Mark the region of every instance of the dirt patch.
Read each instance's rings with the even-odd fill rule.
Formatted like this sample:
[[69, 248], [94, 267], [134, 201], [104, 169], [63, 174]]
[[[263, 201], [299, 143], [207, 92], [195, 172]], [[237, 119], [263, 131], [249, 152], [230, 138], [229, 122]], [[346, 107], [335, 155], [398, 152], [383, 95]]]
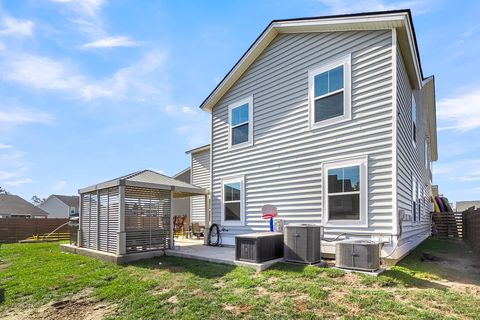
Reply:
[[247, 305], [235, 305], [225, 304], [224, 303], [223, 308], [225, 311], [229, 311], [233, 313], [237, 316], [241, 315], [243, 313], [248, 313], [248, 312], [251, 308], [251, 306]]
[[90, 297], [91, 290], [83, 290], [83, 291], [73, 296], [60, 301], [52, 302], [37, 308], [19, 310], [17, 309], [8, 311], [0, 317], [5, 320], [75, 320], [79, 319], [88, 320], [101, 320], [107, 315], [115, 314], [118, 308], [117, 305], [104, 303]]

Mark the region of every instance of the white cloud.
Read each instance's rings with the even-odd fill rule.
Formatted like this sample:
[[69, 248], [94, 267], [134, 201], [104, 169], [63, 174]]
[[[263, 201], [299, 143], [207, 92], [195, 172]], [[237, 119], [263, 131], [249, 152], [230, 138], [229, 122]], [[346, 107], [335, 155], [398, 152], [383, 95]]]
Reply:
[[0, 36], [16, 35], [27, 36], [32, 36], [33, 32], [34, 23], [29, 20], [20, 20], [9, 16], [5, 16], [2, 20], [2, 27], [0, 30]]
[[61, 181], [59, 181], [55, 183], [52, 187], [53, 190], [57, 191], [61, 191], [61, 190], [65, 189], [66, 185], [67, 185], [67, 181], [63, 180]]
[[4, 64], [4, 70], [3, 79], [21, 83], [27, 85], [37, 88], [42, 89], [69, 90], [77, 88], [83, 84], [84, 80], [82, 76], [74, 73], [71, 66], [66, 62], [56, 61], [47, 57], [29, 54], [23, 54], [16, 56], [10, 56]]
[[170, 88], [165, 73], [160, 70], [165, 66], [166, 56], [165, 52], [154, 50], [144, 55], [142, 59], [129, 66], [120, 69], [111, 76], [99, 80], [91, 78], [78, 71], [75, 65], [67, 61], [54, 60], [48, 57], [26, 54], [11, 56], [3, 61], [2, 68], [4, 69], [3, 80], [17, 82], [38, 89], [64, 91], [74, 98], [79, 98], [89, 101], [99, 98], [120, 99], [130, 99], [140, 101], [148, 100], [153, 96], [161, 96]]
[[0, 149], [11, 149], [13, 146], [12, 145], [4, 144], [5, 143], [0, 143]]
[[437, 104], [437, 115], [439, 119], [444, 121], [447, 124], [438, 130], [449, 130], [468, 131], [480, 127], [480, 88], [476, 88], [453, 97], [443, 98]]
[[126, 36], [110, 36], [112, 37], [108, 37], [100, 39], [87, 43], [82, 46], [83, 49], [108, 48], [121, 47], [132, 47], [137, 46], [140, 44]]
[[53, 122], [53, 117], [46, 113], [34, 110], [27, 109], [23, 108], [11, 107], [13, 108], [6, 108], [0, 111], [0, 124], [3, 126], [13, 126], [31, 123], [42, 123], [47, 124]]
[[5, 182], [5, 185], [10, 186], [12, 186], [17, 187], [26, 184], [31, 183], [34, 181], [30, 178], [20, 178], [22, 179], [10, 180]]
[[420, 0], [390, 1], [388, 2], [384, 0], [317, 0], [321, 3], [328, 7], [333, 14], [341, 14], [345, 13], [379, 11], [410, 8], [413, 14], [421, 14], [428, 11], [434, 7], [434, 1], [430, 0]]
[[88, 101], [98, 98], [123, 99], [131, 99], [141, 101], [149, 100], [153, 96], [163, 96], [169, 89], [169, 85], [167, 80], [162, 74], [161, 69], [165, 66], [166, 56], [165, 52], [155, 51], [151, 51], [144, 56], [141, 60], [127, 67], [121, 69], [114, 73], [112, 76], [99, 81], [94, 81], [80, 88], [81, 97]]
[[189, 116], [187, 115], [193, 116], [198, 115], [198, 111], [192, 108], [193, 107], [184, 106], [170, 105], [166, 105], [163, 109], [168, 115], [173, 116]]
[[90, 17], [95, 17], [98, 13], [103, 5], [105, 4], [105, 0], [51, 0], [52, 2], [61, 3], [67, 5], [69, 9], [81, 15], [84, 15]]
[[28, 171], [28, 167], [22, 166], [20, 167], [8, 170], [0, 170], [0, 181], [4, 180], [8, 180], [14, 178], [22, 176], [22, 175]]

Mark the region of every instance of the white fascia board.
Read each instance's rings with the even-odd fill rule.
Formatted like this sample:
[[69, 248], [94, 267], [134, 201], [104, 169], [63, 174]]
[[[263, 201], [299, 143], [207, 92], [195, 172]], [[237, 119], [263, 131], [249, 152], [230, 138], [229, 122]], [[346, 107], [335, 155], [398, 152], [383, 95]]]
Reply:
[[240, 77], [278, 34], [283, 33], [318, 32], [343, 31], [366, 30], [386, 30], [394, 28], [405, 28], [407, 35], [409, 47], [409, 52], [412, 56], [413, 61], [419, 87], [420, 89], [422, 79], [419, 64], [413, 33], [410, 27], [407, 13], [393, 13], [379, 16], [337, 17], [321, 19], [282, 21], [273, 22], [254, 43], [235, 66], [227, 75], [220, 84], [201, 105], [202, 110], [210, 113], [214, 107], [222, 97]]

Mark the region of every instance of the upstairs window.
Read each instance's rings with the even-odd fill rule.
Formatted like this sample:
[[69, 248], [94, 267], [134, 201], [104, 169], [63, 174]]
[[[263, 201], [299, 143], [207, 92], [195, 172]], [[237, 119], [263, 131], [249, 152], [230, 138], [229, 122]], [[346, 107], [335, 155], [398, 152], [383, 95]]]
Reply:
[[253, 114], [253, 97], [249, 97], [249, 98], [239, 101], [233, 104], [229, 105], [229, 119], [230, 135], [229, 139], [230, 143], [230, 147], [252, 144]]
[[351, 119], [350, 96], [350, 55], [341, 59], [324, 65], [309, 72], [309, 90], [310, 112], [310, 122], [311, 127], [317, 127], [331, 124]]
[[412, 94], [412, 140], [414, 144], [415, 146], [416, 144], [417, 123], [416, 125], [417, 118], [417, 110], [415, 98], [413, 92]]

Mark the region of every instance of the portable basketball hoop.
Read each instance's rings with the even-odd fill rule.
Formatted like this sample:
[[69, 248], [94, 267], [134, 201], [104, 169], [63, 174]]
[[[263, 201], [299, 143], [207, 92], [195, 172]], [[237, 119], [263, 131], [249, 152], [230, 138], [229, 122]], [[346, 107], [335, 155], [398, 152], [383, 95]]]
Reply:
[[270, 231], [273, 232], [274, 230], [273, 222], [273, 218], [277, 216], [277, 209], [275, 206], [267, 204], [262, 207], [262, 219], [269, 219]]

